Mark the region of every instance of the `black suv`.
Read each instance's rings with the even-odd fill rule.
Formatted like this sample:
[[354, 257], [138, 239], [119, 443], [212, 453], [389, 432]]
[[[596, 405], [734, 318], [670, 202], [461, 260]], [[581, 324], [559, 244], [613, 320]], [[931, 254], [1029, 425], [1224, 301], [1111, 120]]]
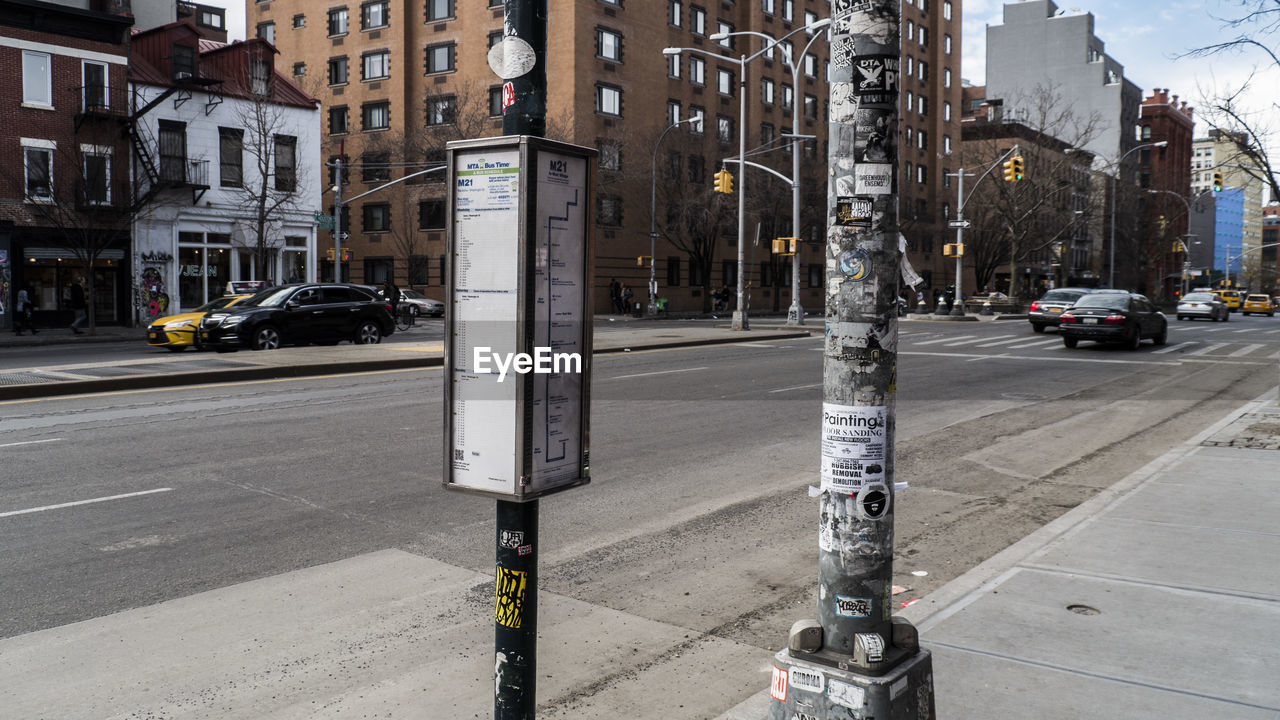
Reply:
[[257, 350], [278, 348], [281, 344], [336, 344], [344, 339], [363, 344], [375, 344], [395, 330], [389, 304], [368, 290], [355, 285], [326, 283], [305, 283], [271, 287], [234, 306], [208, 313], [200, 321], [200, 343], [221, 351], [248, 348]]

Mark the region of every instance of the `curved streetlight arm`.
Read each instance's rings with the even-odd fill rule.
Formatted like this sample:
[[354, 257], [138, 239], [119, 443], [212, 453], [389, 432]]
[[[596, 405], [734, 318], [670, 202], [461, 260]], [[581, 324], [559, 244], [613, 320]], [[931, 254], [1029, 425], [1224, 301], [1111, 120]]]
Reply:
[[986, 169], [982, 175], [978, 177], [968, 195], [961, 198], [956, 212], [962, 217], [963, 209], [976, 191], [977, 185], [988, 175], [992, 172], [996, 166], [1000, 164], [1007, 158], [1020, 151], [1020, 146], [1015, 144], [1011, 149], [1007, 151], [990, 165]]
[[721, 163], [737, 163], [759, 169], [767, 172], [777, 177], [785, 182], [790, 186], [794, 186], [796, 181], [769, 167], [750, 161], [744, 161], [735, 157], [722, 159]]
[[347, 205], [359, 199], [410, 179], [433, 172], [443, 171], [448, 166], [442, 165], [436, 167], [406, 175], [403, 177], [378, 186], [359, 195], [342, 200], [340, 204]]
[[703, 118], [695, 117], [689, 117], [670, 124], [661, 134], [655, 145], [652, 156], [651, 173], [651, 224], [649, 236], [651, 241], [650, 256], [649, 302], [647, 311], [650, 316], [656, 315], [657, 305], [656, 297], [657, 293], [656, 276], [656, 260], [654, 256], [656, 251], [656, 239], [658, 235], [656, 225], [656, 164], [658, 155], [662, 142], [668, 133], [683, 123], [692, 122], [701, 122]]
[[793, 54], [792, 61], [783, 63], [789, 66], [793, 78], [797, 73], [797, 67], [796, 58], [804, 56], [815, 41], [825, 35], [816, 31], [825, 28], [831, 24], [831, 20], [827, 17], [804, 26], [798, 27], [780, 38], [775, 38], [765, 33], [754, 31], [737, 31], [725, 33], [715, 33], [707, 37], [714, 42], [731, 37], [747, 35], [758, 37], [766, 41], [765, 46], [757, 53], [747, 58], [747, 62], [767, 52], [792, 36], [802, 31], [815, 31], [809, 42], [798, 55]]

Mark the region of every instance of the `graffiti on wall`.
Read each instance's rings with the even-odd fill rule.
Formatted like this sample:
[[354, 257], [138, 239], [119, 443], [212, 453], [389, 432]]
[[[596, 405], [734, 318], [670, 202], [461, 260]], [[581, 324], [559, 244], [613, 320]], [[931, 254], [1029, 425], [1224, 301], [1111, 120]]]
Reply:
[[149, 318], [155, 318], [164, 314], [169, 305], [169, 299], [161, 270], [154, 267], [144, 267], [141, 274], [141, 280], [139, 289], [140, 297], [140, 305]]

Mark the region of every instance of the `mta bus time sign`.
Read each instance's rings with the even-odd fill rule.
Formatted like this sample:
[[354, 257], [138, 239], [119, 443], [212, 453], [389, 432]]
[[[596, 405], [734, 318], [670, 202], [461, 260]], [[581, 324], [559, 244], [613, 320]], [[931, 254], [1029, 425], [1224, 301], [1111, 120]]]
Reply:
[[595, 150], [523, 135], [452, 142], [447, 146], [449, 194], [448, 252], [450, 270], [446, 302], [444, 483], [446, 487], [520, 502], [589, 482], [589, 388], [592, 332], [591, 321], [590, 171]]

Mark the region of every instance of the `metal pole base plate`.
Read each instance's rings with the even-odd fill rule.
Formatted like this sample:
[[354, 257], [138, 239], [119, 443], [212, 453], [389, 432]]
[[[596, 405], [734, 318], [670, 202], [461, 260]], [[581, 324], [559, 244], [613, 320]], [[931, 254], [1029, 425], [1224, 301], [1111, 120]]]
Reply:
[[731, 328], [734, 330], [749, 330], [749, 324], [746, 313], [737, 311], [733, 312]]
[[842, 670], [792, 655], [792, 651], [784, 649], [775, 655], [770, 708], [768, 720], [826, 720], [856, 718], [874, 718], [878, 720], [933, 720], [936, 716], [930, 651], [922, 649], [900, 663], [883, 675], [869, 676]]

